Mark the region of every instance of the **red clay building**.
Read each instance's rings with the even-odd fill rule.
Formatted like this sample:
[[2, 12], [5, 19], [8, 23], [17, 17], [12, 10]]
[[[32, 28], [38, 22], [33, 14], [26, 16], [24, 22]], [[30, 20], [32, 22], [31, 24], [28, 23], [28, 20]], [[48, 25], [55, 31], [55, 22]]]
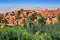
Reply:
[[[17, 10], [10, 12], [4, 13], [4, 19], [5, 17], [8, 21], [10, 25], [14, 25], [14, 22], [16, 25], [17, 21], [15, 18], [15, 16], [19, 11], [19, 14], [21, 18], [19, 19], [18, 20], [18, 24], [22, 24], [23, 22], [24, 17], [25, 19], [33, 13], [36, 12], [37, 15], [42, 14], [46, 19], [47, 17], [46, 23], [49, 24], [50, 22], [55, 23], [57, 22], [56, 17], [60, 11], [60, 9], [58, 8], [54, 10], [47, 10], [49, 9], [41, 10], [35, 10], [37, 11], [33, 10], [28, 10], [20, 9], [22, 10]], [[52, 18], [52, 22], [50, 19], [48, 18]], [[36, 18], [35, 21], [37, 20]], [[38, 16], [37, 17], [38, 19]]]

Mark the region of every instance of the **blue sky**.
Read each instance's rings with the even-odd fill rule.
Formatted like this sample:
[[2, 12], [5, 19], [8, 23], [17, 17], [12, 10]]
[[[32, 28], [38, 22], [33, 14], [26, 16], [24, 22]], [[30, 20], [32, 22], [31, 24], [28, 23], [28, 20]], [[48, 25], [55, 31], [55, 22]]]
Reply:
[[0, 10], [12, 10], [20, 8], [60, 8], [60, 0], [0, 0]]

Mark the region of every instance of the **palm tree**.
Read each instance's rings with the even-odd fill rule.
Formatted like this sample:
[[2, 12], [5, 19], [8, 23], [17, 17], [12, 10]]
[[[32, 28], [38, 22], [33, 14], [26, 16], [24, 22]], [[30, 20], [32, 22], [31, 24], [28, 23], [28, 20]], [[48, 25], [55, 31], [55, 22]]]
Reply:
[[60, 13], [58, 13], [57, 18], [59, 25], [60, 23]]
[[27, 24], [27, 20], [25, 19], [23, 19], [23, 27], [27, 28], [28, 27]]
[[4, 14], [0, 13], [0, 24], [1, 22], [2, 18], [3, 20], [3, 15]]
[[34, 19], [36, 19], [36, 15], [35, 12], [31, 14], [28, 18], [29, 25], [32, 26], [34, 25]]
[[37, 31], [36, 28], [36, 23], [34, 23], [34, 19], [38, 19], [36, 17], [36, 15], [37, 17], [36, 12], [34, 12], [29, 16], [28, 17], [28, 22], [29, 26], [27, 27], [29, 32], [31, 33], [35, 33]]
[[46, 24], [46, 18], [44, 17], [40, 14], [38, 21], [39, 24]]
[[5, 17], [2, 15], [4, 14], [0, 14], [0, 23], [3, 24], [4, 24], [4, 26], [8, 24], [7, 18], [6, 20]]
[[18, 11], [18, 12], [15, 16], [16, 22], [17, 20], [17, 24], [18, 26], [18, 21], [21, 17], [20, 16], [20, 11]]
[[5, 25], [9, 24], [8, 23], [7, 18], [6, 20], [5, 18], [1, 20], [1, 23]]

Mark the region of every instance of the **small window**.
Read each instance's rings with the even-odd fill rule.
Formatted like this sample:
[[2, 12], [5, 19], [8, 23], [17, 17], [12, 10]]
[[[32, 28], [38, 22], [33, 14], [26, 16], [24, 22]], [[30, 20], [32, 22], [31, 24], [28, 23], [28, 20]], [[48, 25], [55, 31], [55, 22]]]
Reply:
[[12, 13], [14, 13], [13, 10]]
[[8, 17], [7, 19], [9, 19]]
[[18, 14], [22, 13], [20, 12], [22, 11], [18, 11]]
[[11, 14], [9, 15], [14, 16], [16, 14]]
[[6, 13], [6, 17], [8, 14], [10, 13]]

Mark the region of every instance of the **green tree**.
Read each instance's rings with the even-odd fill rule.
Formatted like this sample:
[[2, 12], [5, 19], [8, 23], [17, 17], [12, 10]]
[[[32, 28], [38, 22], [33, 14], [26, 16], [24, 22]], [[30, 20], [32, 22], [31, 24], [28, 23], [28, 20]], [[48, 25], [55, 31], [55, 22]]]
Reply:
[[26, 28], [27, 27], [27, 23], [26, 19], [23, 19], [23, 26]]
[[9, 24], [8, 23], [7, 18], [6, 20], [5, 18], [1, 20], [1, 23], [5, 25]]
[[60, 13], [58, 13], [57, 18], [59, 25], [60, 23]]
[[31, 14], [28, 18], [28, 22], [30, 26], [33, 24], [35, 18], [35, 14]]
[[35, 31], [36, 28], [34, 23], [35, 15], [34, 13], [32, 14], [28, 17], [28, 24], [29, 28], [28, 26], [29, 29], [28, 29], [30, 33], [35, 33], [36, 29]]
[[3, 15], [4, 14], [0, 13], [0, 24], [1, 22], [2, 18], [3, 20]]
[[18, 11], [18, 12], [15, 16], [16, 21], [17, 19], [17, 24], [18, 26], [18, 21], [21, 17], [20, 16], [20, 11]]
[[39, 24], [46, 24], [46, 18], [44, 17], [40, 14], [38, 21]]

